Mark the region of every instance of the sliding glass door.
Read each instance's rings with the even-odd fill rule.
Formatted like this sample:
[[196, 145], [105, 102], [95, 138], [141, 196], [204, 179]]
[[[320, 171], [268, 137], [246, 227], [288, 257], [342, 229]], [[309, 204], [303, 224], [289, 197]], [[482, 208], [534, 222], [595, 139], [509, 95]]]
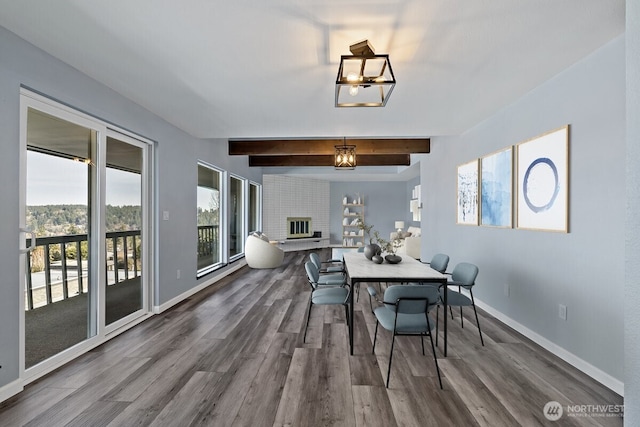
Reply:
[[108, 333], [149, 312], [148, 284], [150, 236], [150, 166], [151, 148], [150, 144], [110, 129], [102, 122], [30, 93], [21, 95], [22, 148], [20, 188], [21, 192], [21, 228], [31, 231], [35, 237], [24, 243], [22, 272], [24, 280], [20, 304], [24, 309], [24, 316], [21, 320], [23, 376], [37, 377], [92, 347]]
[[98, 236], [94, 220], [91, 188], [95, 181], [95, 162], [100, 129], [91, 127], [91, 123], [72, 121], [73, 117], [61, 118], [30, 108], [27, 113], [26, 225], [36, 235], [37, 243], [27, 260], [27, 272], [24, 296], [25, 310], [25, 367], [29, 368], [96, 335], [96, 307], [93, 303], [97, 288], [94, 275], [89, 274], [95, 240]]
[[107, 138], [106, 153], [106, 184], [105, 195], [106, 203], [105, 216], [106, 276], [105, 323], [110, 325], [137, 313], [146, 306], [144, 280], [144, 267], [142, 249], [144, 245], [143, 218], [146, 214], [146, 207], [144, 203], [144, 180], [146, 165], [144, 153], [145, 145], [131, 138], [111, 132]]

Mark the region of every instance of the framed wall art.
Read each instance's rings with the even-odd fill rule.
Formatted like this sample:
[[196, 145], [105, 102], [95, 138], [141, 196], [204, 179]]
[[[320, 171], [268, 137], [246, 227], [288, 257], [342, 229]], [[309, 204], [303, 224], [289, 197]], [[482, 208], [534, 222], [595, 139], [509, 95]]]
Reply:
[[564, 232], [568, 232], [568, 193], [569, 189], [568, 170], [569, 127], [568, 125], [517, 145], [517, 228]]
[[485, 226], [506, 227], [511, 228], [513, 223], [512, 219], [513, 193], [513, 150], [511, 146], [507, 148], [487, 156], [480, 158], [480, 224]]
[[472, 161], [458, 166], [457, 171], [457, 224], [474, 225], [478, 225], [478, 159]]

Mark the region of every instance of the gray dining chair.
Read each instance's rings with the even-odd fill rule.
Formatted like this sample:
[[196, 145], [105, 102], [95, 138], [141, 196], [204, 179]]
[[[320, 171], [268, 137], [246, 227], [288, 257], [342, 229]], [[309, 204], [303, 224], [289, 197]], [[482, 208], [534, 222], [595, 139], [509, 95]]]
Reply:
[[313, 252], [309, 254], [310, 260], [315, 264], [318, 269], [320, 273], [340, 273], [344, 272], [344, 267], [341, 261], [336, 259], [332, 259], [325, 261], [321, 261], [320, 257], [317, 252]]
[[449, 260], [449, 256], [445, 254], [439, 253], [434, 255], [429, 263], [427, 263], [431, 268], [441, 273], [445, 273], [448, 266]]
[[303, 343], [306, 342], [306, 338], [312, 306], [317, 305], [343, 305], [345, 308], [347, 327], [350, 321], [349, 316], [348, 302], [349, 298], [349, 289], [345, 282], [342, 286], [320, 286], [317, 281], [318, 274], [315, 266], [311, 261], [306, 261], [305, 266], [308, 282], [311, 288], [308, 310], [303, 337]]
[[[447, 304], [450, 308], [452, 319], [453, 317], [451, 307], [460, 307], [460, 311], [461, 327], [464, 327], [463, 323], [462, 306], [472, 306], [473, 308], [480, 337], [482, 346], [484, 346], [482, 334], [479, 322], [472, 289], [475, 285], [475, 281], [479, 271], [478, 267], [472, 263], [461, 262], [455, 266], [448, 281], [446, 286], [443, 286], [440, 290], [441, 303], [444, 299], [444, 292], [447, 292]], [[469, 291], [469, 297], [462, 293], [462, 289]], [[458, 291], [449, 289], [449, 286], [457, 287]]]
[[383, 300], [378, 300], [375, 288], [369, 287], [369, 293], [381, 304], [373, 311], [376, 318], [376, 323], [372, 353], [375, 354], [378, 326], [380, 325], [393, 333], [389, 361], [386, 385], [387, 389], [389, 385], [395, 340], [395, 336], [409, 335], [420, 336], [423, 356], [425, 354], [424, 345], [424, 336], [429, 335], [440, 388], [443, 388], [435, 350], [432, 332], [435, 328], [435, 323], [427, 313], [438, 304], [439, 296], [437, 288], [420, 285], [392, 285], [385, 290]]
[[318, 266], [314, 262], [310, 260], [305, 263], [305, 269], [310, 281], [314, 282], [314, 287], [335, 286], [343, 286], [347, 283], [346, 275], [341, 273], [333, 274], [325, 274], [321, 275]]

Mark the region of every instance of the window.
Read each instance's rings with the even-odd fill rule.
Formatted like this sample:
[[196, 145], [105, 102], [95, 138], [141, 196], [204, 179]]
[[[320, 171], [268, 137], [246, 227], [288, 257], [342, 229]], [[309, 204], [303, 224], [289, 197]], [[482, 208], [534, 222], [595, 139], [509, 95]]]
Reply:
[[222, 220], [221, 215], [223, 171], [214, 168], [203, 164], [198, 164], [197, 205], [197, 228], [198, 232], [197, 253], [198, 258], [197, 263], [198, 268], [197, 277], [200, 277], [222, 265], [222, 244], [220, 227]]
[[229, 199], [230, 207], [229, 236], [229, 253], [230, 259], [236, 258], [243, 253], [244, 240], [245, 236], [245, 180], [239, 177], [231, 176], [230, 181]]
[[251, 182], [250, 181], [249, 188], [249, 195], [248, 216], [249, 214], [248, 223], [248, 231], [262, 231], [261, 216], [261, 185]]

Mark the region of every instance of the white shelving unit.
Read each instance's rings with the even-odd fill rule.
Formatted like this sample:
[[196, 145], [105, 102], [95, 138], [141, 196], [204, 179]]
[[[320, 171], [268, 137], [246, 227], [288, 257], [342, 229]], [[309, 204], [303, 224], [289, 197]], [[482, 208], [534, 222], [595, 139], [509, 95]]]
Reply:
[[357, 227], [358, 219], [364, 221], [364, 197], [356, 193], [356, 196], [348, 195], [343, 196], [342, 211], [342, 239], [343, 247], [350, 248], [355, 248], [364, 246], [364, 232]]

